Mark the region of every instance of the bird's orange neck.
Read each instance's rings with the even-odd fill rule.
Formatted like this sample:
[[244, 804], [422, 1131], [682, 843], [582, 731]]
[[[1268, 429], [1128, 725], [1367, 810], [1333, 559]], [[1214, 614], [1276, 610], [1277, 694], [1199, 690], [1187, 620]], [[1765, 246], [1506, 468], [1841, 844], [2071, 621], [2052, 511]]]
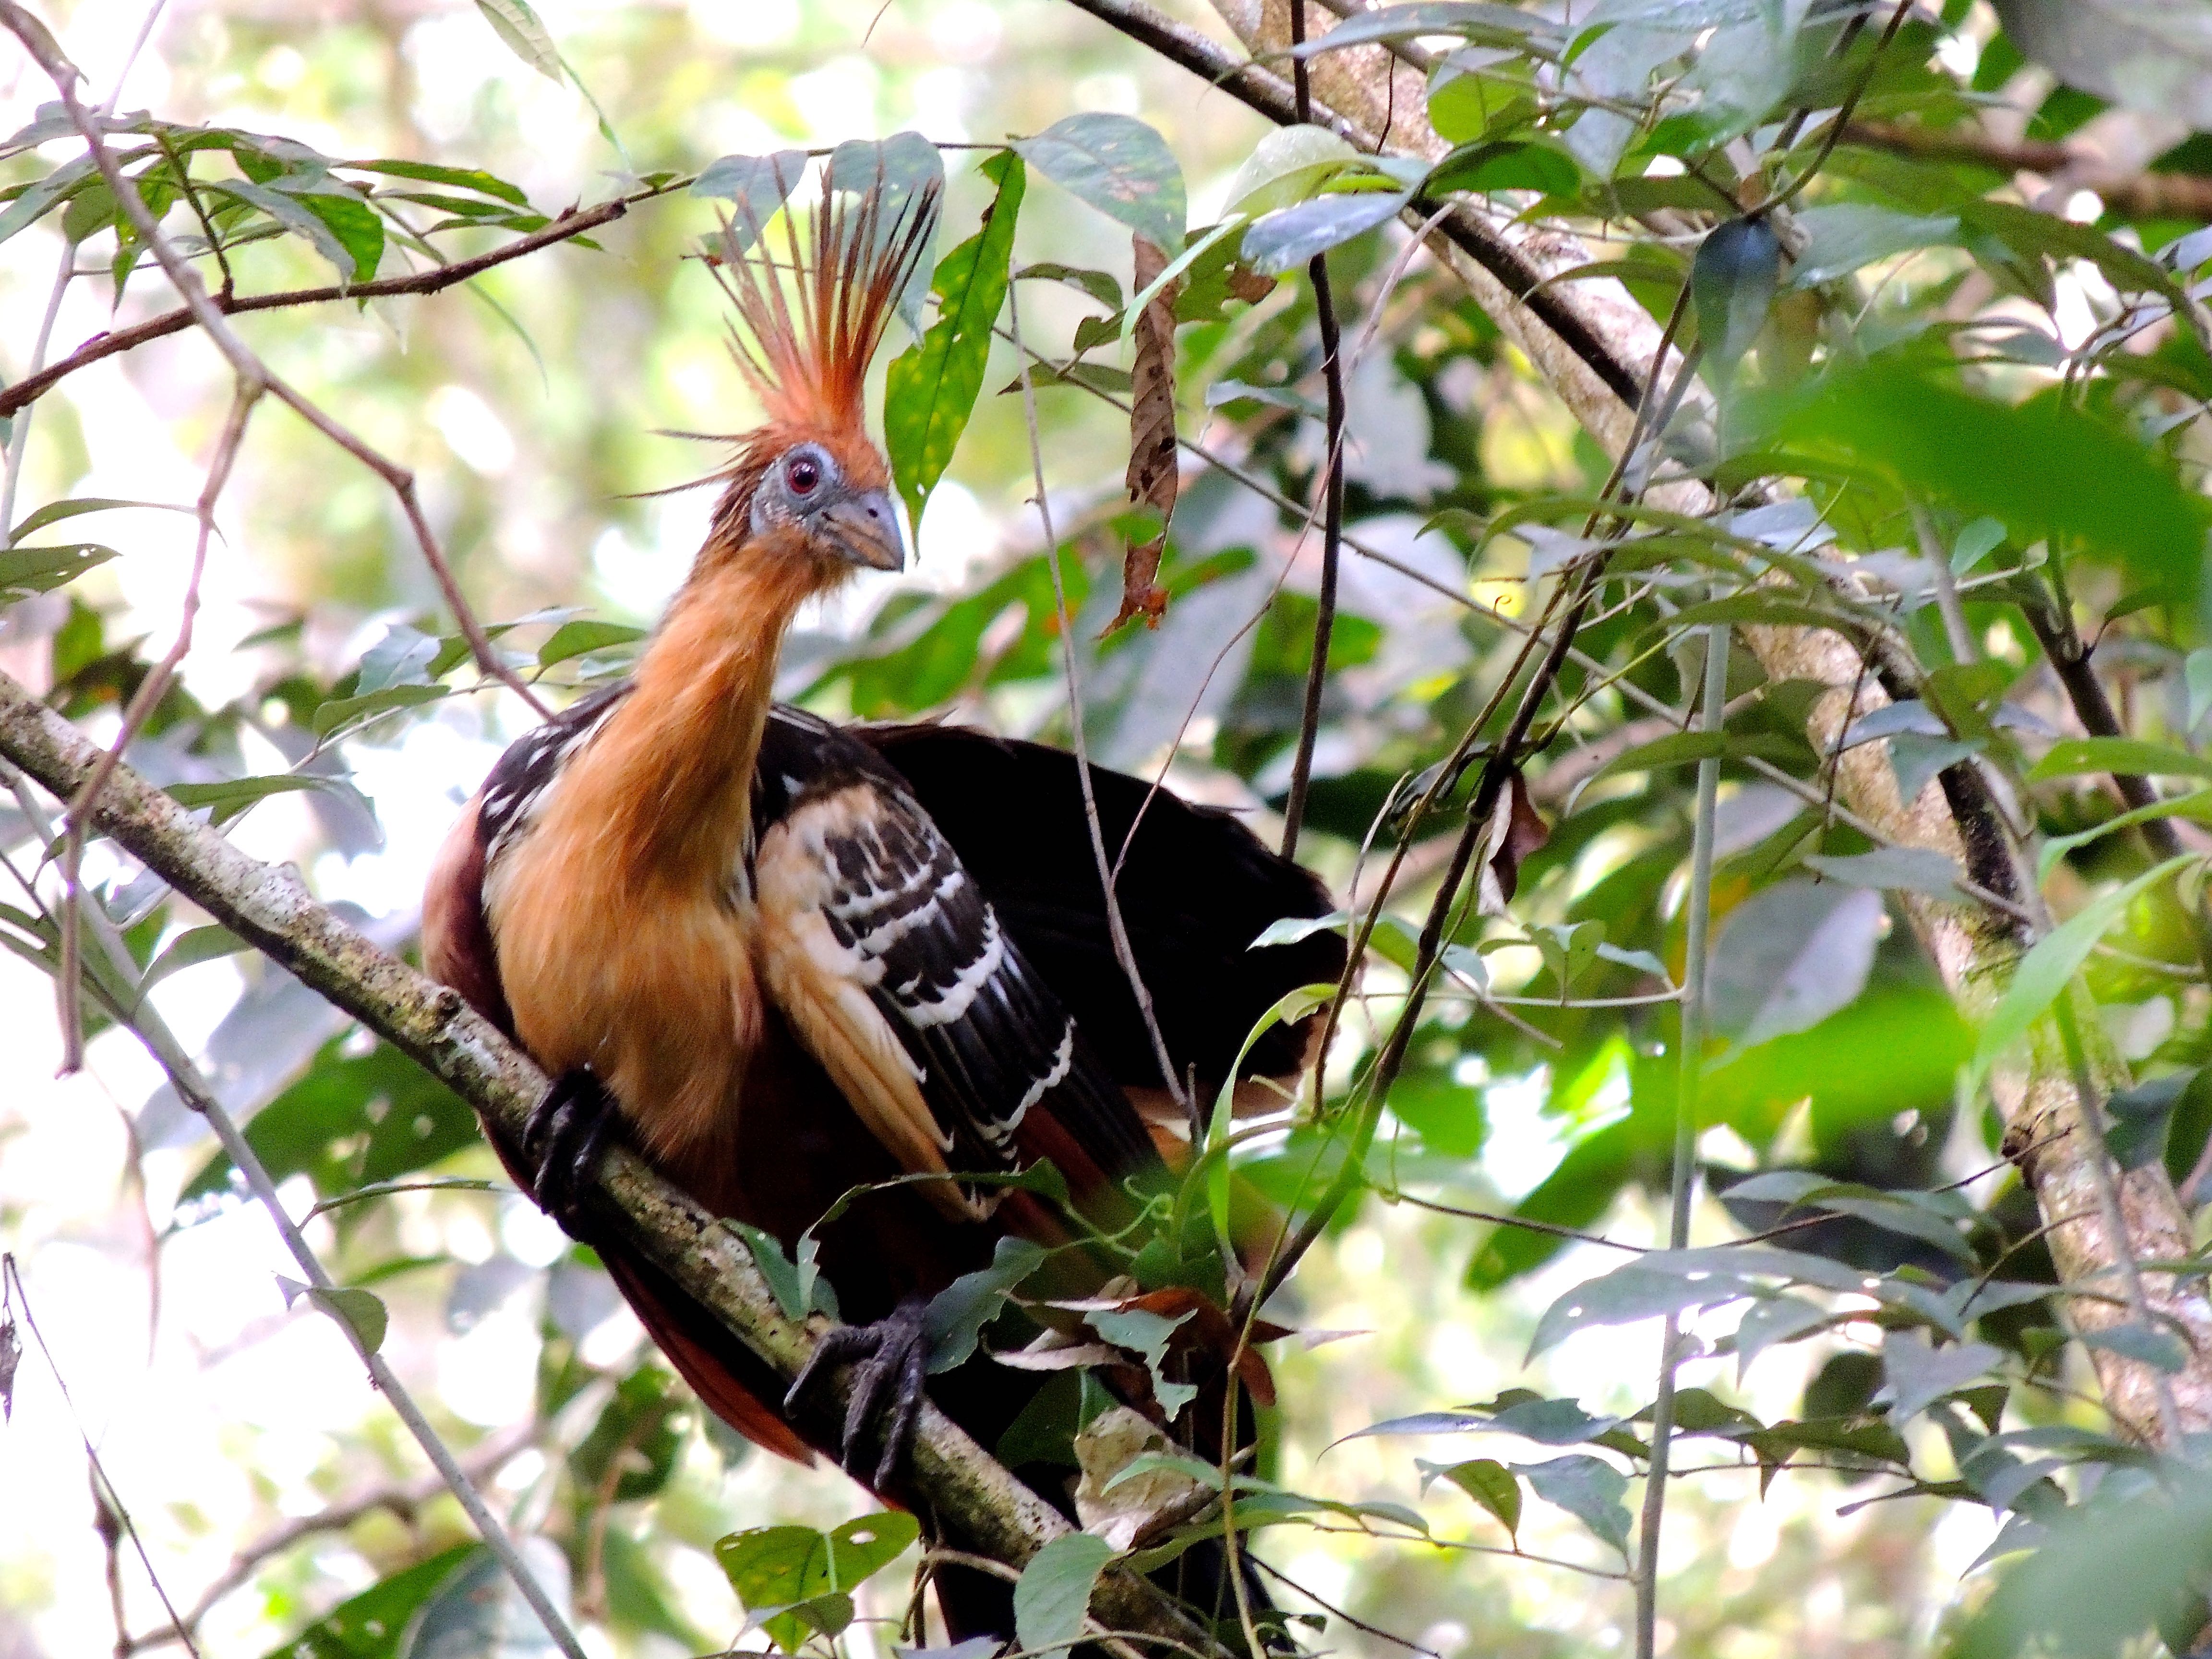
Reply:
[[677, 596], [639, 665], [635, 685], [593, 744], [594, 804], [609, 842], [631, 874], [720, 885], [731, 878], [748, 833], [752, 780], [784, 633], [799, 606], [819, 589], [819, 580], [805, 562], [755, 556], [706, 561]]

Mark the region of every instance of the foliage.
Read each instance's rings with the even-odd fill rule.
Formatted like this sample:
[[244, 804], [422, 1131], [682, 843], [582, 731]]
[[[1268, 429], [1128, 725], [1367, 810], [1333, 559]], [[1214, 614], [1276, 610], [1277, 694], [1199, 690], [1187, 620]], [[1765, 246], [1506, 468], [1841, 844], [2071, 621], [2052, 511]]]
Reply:
[[[1127, 1252], [1132, 1295], [1083, 1316], [1085, 1364], [1001, 1447], [1079, 1464], [1103, 1407], [1139, 1391], [1172, 1421], [1174, 1332], [1192, 1316], [1138, 1305], [1178, 1287], [1226, 1295], [1209, 1230], [1264, 1197], [1323, 1239], [1318, 1261], [1374, 1197], [1441, 1209], [1427, 1243], [1486, 1311], [1525, 1309], [1516, 1334], [1556, 1394], [1455, 1390], [1348, 1428], [1447, 1460], [1395, 1470], [1419, 1504], [1332, 1495], [1317, 1448], [1269, 1426], [1250, 1468], [1176, 1470], [1209, 1500], [1146, 1539], [1140, 1565], [1220, 1540], [1328, 1527], [1401, 1544], [1441, 1535], [1443, 1504], [1516, 1552], [1540, 1524], [1568, 1566], [1615, 1576], [1641, 1543], [1632, 1492], [1669, 1444], [1765, 1492], [1802, 1484], [1980, 1510], [1996, 1531], [1939, 1644], [1968, 1653], [2116, 1651], [2155, 1628], [2179, 1652], [2203, 1622], [2191, 1445], [2153, 1449], [2084, 1395], [2115, 1358], [2176, 1379], [2201, 1360], [2120, 1276], [2063, 1284], [2003, 1091], [2027, 1072], [2089, 1079], [2113, 1170], [2194, 1179], [2212, 1138], [2202, 794], [2153, 782], [2212, 777], [2201, 215], [2019, 190], [1991, 103], [2056, 145], [2095, 118], [2128, 131], [2147, 53], [2160, 55], [2177, 108], [2211, 124], [2203, 41], [2174, 40], [2168, 7], [1621, 4], [1570, 25], [1553, 8], [1396, 5], [1354, 16], [1299, 49], [1316, 71], [1359, 43], [1385, 41], [1424, 69], [1435, 157], [1369, 155], [1316, 127], [1214, 147], [1128, 114], [1072, 109], [1057, 83], [973, 162], [950, 151], [951, 222], [975, 228], [911, 295], [915, 338], [888, 366], [883, 426], [902, 497], [927, 556], [945, 500], [1006, 526], [995, 550], [793, 641], [785, 690], [832, 715], [905, 719], [954, 710], [1279, 812], [1288, 793], [1323, 611], [1307, 504], [1330, 464], [1313, 259], [1326, 260], [1345, 332], [1341, 583], [1323, 662], [1305, 854], [1348, 896], [1332, 924], [1365, 945], [1358, 995], [1320, 987], [1336, 1042], [1313, 1097], [1254, 1129], [1222, 1100], [1175, 1202], [1182, 1251]], [[537, 1408], [578, 1602], [626, 1639], [693, 1639], [665, 1570], [625, 1531], [631, 1516], [678, 1514], [686, 1449], [714, 1432], [668, 1373], [580, 1357], [611, 1297], [586, 1252], [530, 1267], [503, 1249], [467, 1263], [400, 1245], [421, 1206], [483, 1205], [490, 1166], [462, 1103], [387, 1048], [253, 983], [210, 1040], [265, 1044], [270, 1005], [291, 1036], [231, 1101], [279, 1180], [299, 1178], [346, 1282], [306, 1299], [382, 1341], [391, 1285], [448, 1273], [457, 1328], [544, 1280]], [[380, 505], [286, 451], [253, 479], [255, 538], [331, 532], [300, 557], [298, 612], [245, 644], [228, 678], [196, 664], [149, 707], [128, 763], [256, 848], [274, 819], [288, 856], [368, 857], [380, 836], [374, 788], [396, 767], [441, 767], [456, 799], [527, 719], [386, 532]], [[236, 124], [125, 112], [103, 124], [131, 189], [224, 301], [283, 313], [509, 248], [561, 222], [476, 151], [474, 133], [437, 161], [347, 160]], [[0, 554], [53, 707], [112, 736], [174, 627], [117, 574], [169, 504], [77, 492], [83, 423], [73, 376], [8, 472], [28, 502]], [[1618, 281], [1686, 366], [1648, 390], [1618, 468], [1533, 388], [1527, 360], [1407, 228], [1452, 203], [1591, 238], [1589, 278]], [[626, 671], [647, 636], [641, 591], [622, 565], [651, 523], [635, 501], [594, 505], [597, 591], [568, 554], [526, 578], [495, 558], [510, 520], [557, 520], [532, 490], [473, 487], [443, 513], [499, 664], [563, 699]], [[668, 267], [714, 201], [750, 238], [791, 198], [802, 169], [918, 188], [949, 165], [916, 133], [807, 146], [789, 109], [737, 155], [698, 150], [685, 110], [614, 96], [639, 264]], [[153, 305], [149, 251], [58, 104], [0, 144], [0, 243], [68, 246], [104, 306]], [[690, 1527], [787, 1652], [848, 1631], [855, 1591], [919, 1536], [911, 1516], [831, 1527]], [[125, 1025], [159, 988], [240, 983], [241, 944], [96, 847], [93, 902], [122, 930], [139, 976], [89, 971], [88, 1022]], [[611, 497], [636, 486], [635, 408], [728, 424], [732, 381], [680, 398], [669, 361], [705, 361], [706, 328], [640, 355], [646, 392], [556, 410], [579, 465], [599, 470], [537, 495]], [[1126, 514], [1121, 471], [1138, 319], [1164, 297], [1186, 471], [1172, 515]], [[412, 1653], [398, 1630], [453, 1573], [481, 1569], [441, 1534], [377, 1563], [380, 1577], [289, 1649]], [[490, 320], [453, 383], [519, 337], [578, 356], [599, 313], [588, 275], [524, 287], [538, 252], [472, 280]], [[1042, 1252], [1006, 1251], [931, 1308], [932, 1370], [1019, 1345]], [[1899, 794], [1951, 811], [1987, 796], [2006, 844], [1960, 860], [1838, 809], [1838, 771], [1879, 755]], [[2025, 918], [2018, 965], [1982, 1002], [1948, 988], [1911, 936], [1930, 915]], [[1694, 1334], [1697, 1385], [1565, 1389], [1606, 1332], [1663, 1318]], [[1098, 1572], [1118, 1553], [1081, 1534], [1023, 1575], [1014, 1603], [1024, 1645], [1073, 1640]], [[61, 893], [38, 867], [52, 825], [4, 820], [21, 902], [0, 906], [0, 942], [44, 972], [62, 962]], [[1820, 629], [1848, 641], [1865, 688], [1844, 714], [1745, 647], [1752, 630]], [[1636, 1234], [1665, 1200], [1679, 1111], [1692, 1111], [1708, 1243]], [[600, 76], [526, 5], [483, 6], [496, 39], [550, 83]], [[793, 1312], [836, 1307], [809, 1237], [747, 1236]], [[181, 1171], [172, 1237], [236, 1203], [228, 1158], [198, 1149]], [[1109, 632], [1132, 594], [1111, 578], [1116, 550], [1165, 535], [1148, 626]], [[332, 379], [413, 420], [433, 392], [415, 359]], [[2150, 176], [2212, 173], [2201, 133], [2154, 161]], [[1158, 246], [1163, 274], [1141, 289], [1120, 262], [1131, 234]], [[1571, 651], [1540, 669], [1527, 638], [1577, 617]], [[1465, 894], [1437, 890], [1462, 835], [1480, 854]], [[1695, 730], [1706, 649], [1722, 652], [1715, 724]], [[1018, 515], [1023, 497], [1054, 489], [1055, 545]], [[28, 540], [95, 511], [110, 542]], [[1536, 1459], [1462, 1455], [1463, 1436], [1522, 1441]], [[1516, 1097], [1544, 1168], [1500, 1124]], [[2202, 1287], [2201, 1257], [2137, 1266]], [[1379, 877], [1402, 854], [1406, 877], [1381, 901]]]

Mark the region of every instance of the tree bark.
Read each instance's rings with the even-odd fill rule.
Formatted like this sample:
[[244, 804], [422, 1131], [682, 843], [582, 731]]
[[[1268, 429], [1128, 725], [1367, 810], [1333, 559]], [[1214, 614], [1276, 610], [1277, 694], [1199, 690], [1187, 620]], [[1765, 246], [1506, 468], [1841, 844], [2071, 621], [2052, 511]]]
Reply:
[[[2116, 1177], [2124, 1237], [2114, 1237], [2100, 1200], [2100, 1099], [2126, 1083], [2125, 1069], [2087, 1004], [2077, 1009], [2086, 1079], [2097, 1099], [2086, 1103], [2051, 1021], [2041, 1022], [2025, 1061], [2000, 1069], [1991, 1084], [2004, 1126], [2004, 1148], [2033, 1191], [2063, 1282], [2077, 1291], [2068, 1311], [2086, 1334], [2129, 1322], [2126, 1262], [2178, 1259], [2191, 1250], [2191, 1224], [2160, 1163]], [[1547, 294], [1579, 325], [1570, 331], [1599, 342], [1610, 362], [1597, 363], [1540, 321], [1489, 270], [1451, 242], [1438, 250], [1483, 308], [1595, 438], [1616, 457], [1630, 438], [1635, 412], [1615, 392], [1622, 367], [1649, 386], [1660, 355], [1662, 328], [1615, 280], [1565, 277], [1593, 257], [1573, 236], [1493, 217], [1487, 228], [1547, 278]], [[1838, 792], [1847, 805], [1899, 842], [1938, 851], [2001, 894], [2032, 892], [2005, 828], [1978, 774], [1931, 781], [1912, 802], [1901, 801], [1882, 744], [1868, 743], [1837, 757]], [[1450, 148], [1427, 124], [1423, 75], [1382, 46], [1358, 46], [1313, 58], [1314, 89], [1358, 143], [1434, 160]], [[1968, 1021], [1979, 1022], [2001, 994], [2027, 941], [2015, 921], [1984, 906], [1899, 894], [1911, 926]], [[1808, 679], [1829, 688], [1813, 706], [1807, 733], [1816, 753], [1829, 755], [1849, 720], [1890, 701], [1850, 641], [1825, 630], [1768, 626], [1743, 629], [1746, 641], [1771, 679]], [[2167, 1383], [2182, 1431], [2212, 1429], [2212, 1299], [2169, 1274], [2141, 1275], [2151, 1318], [2183, 1335], [2192, 1358]], [[2151, 1444], [2161, 1440], [2158, 1371], [2104, 1350], [2091, 1351], [2109, 1410], [2121, 1430]], [[1288, 51], [1288, 0], [1212, 0], [1217, 10], [1255, 58]], [[1690, 482], [1652, 491], [1654, 503], [1694, 514], [1716, 507], [1705, 486]]]
[[[547, 1082], [534, 1065], [459, 996], [378, 947], [312, 897], [295, 870], [255, 861], [128, 768], [118, 765], [99, 795], [92, 828], [123, 847], [200, 908], [447, 1084], [475, 1109], [487, 1134], [515, 1145]], [[797, 1376], [830, 1322], [787, 1317], [742, 1239], [624, 1147], [613, 1147], [601, 1167], [605, 1217], [784, 1378]], [[915, 1476], [938, 1520], [963, 1548], [1018, 1567], [1048, 1540], [1071, 1530], [1067, 1522], [935, 1407], [924, 1404], [912, 1451]], [[72, 798], [104, 752], [12, 678], [0, 673], [0, 754], [61, 801]], [[1101, 1581], [1093, 1614], [1110, 1628], [1168, 1637], [1202, 1654], [1218, 1650], [1167, 1596], [1135, 1575], [1114, 1571]]]

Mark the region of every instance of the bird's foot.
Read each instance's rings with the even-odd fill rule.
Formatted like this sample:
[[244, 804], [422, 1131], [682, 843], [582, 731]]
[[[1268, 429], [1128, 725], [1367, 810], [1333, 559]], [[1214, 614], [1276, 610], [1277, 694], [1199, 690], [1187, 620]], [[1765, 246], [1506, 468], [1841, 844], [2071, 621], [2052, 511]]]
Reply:
[[532, 1112], [524, 1134], [523, 1154], [535, 1167], [532, 1196], [573, 1237], [582, 1237], [582, 1194], [618, 1123], [619, 1115], [612, 1097], [590, 1070], [580, 1067], [562, 1074]]
[[[881, 1494], [892, 1480], [910, 1446], [923, 1399], [927, 1346], [925, 1299], [916, 1297], [903, 1300], [890, 1316], [864, 1326], [840, 1326], [825, 1336], [786, 1395], [785, 1411], [795, 1414], [818, 1376], [848, 1363], [854, 1367], [853, 1387], [840, 1441], [840, 1462], [846, 1470]], [[864, 1455], [878, 1425], [880, 1440], [872, 1480], [862, 1474]]]

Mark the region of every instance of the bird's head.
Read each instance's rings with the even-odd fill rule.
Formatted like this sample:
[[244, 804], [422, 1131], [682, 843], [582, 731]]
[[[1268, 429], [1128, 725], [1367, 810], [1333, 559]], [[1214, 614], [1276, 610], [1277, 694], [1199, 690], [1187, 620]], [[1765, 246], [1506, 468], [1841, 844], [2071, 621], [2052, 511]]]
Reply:
[[767, 413], [767, 422], [742, 440], [720, 502], [706, 556], [774, 562], [813, 592], [838, 586], [860, 569], [899, 570], [906, 552], [884, 455], [866, 430], [866, 375], [899, 301], [927, 254], [939, 203], [934, 185], [888, 209], [884, 185], [866, 191], [837, 191], [825, 175], [819, 200], [802, 228], [796, 207], [786, 213], [781, 246], [773, 252], [757, 222], [726, 227], [713, 267], [738, 313], [731, 344], [739, 368]]

